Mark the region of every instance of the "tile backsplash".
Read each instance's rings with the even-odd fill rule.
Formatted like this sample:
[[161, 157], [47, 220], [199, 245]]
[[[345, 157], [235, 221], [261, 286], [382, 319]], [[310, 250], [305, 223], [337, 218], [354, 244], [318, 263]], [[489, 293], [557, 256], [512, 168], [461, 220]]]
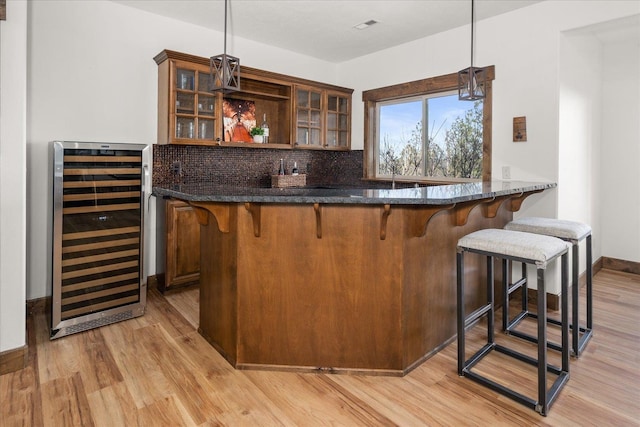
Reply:
[[269, 187], [271, 183], [271, 175], [277, 174], [281, 158], [285, 160], [286, 174], [290, 174], [295, 161], [301, 174], [306, 174], [307, 186], [329, 185], [358, 186], [362, 185], [363, 169], [363, 151], [286, 150], [263, 148], [222, 147], [163, 145], [155, 144], [153, 148], [153, 186], [183, 183], [214, 182], [235, 186], [258, 187]]

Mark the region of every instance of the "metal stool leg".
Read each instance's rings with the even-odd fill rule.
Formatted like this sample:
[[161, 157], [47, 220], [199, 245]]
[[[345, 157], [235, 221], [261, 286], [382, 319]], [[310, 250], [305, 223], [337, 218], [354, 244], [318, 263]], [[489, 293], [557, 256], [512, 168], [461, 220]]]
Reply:
[[502, 275], [503, 279], [502, 294], [502, 331], [508, 331], [510, 318], [509, 315], [509, 300], [510, 302], [509, 292], [510, 282], [511, 284], [510, 264], [507, 259], [502, 259]]
[[574, 242], [572, 248], [572, 323], [571, 327], [572, 333], [572, 352], [576, 357], [579, 352], [579, 340], [580, 336], [579, 315], [579, 249], [578, 242]]
[[543, 415], [547, 415], [548, 408], [546, 380], [547, 366], [547, 357], [546, 312], [547, 300], [545, 284], [545, 270], [539, 268], [537, 271], [537, 320], [538, 366], [538, 404], [535, 410]]
[[464, 289], [464, 252], [458, 252], [456, 256], [457, 274], [457, 331], [458, 353], [458, 375], [462, 376], [465, 362], [466, 361], [465, 352], [465, 330]]
[[[557, 397], [560, 390], [569, 378], [569, 329], [568, 298], [562, 298], [561, 333], [561, 340], [562, 344], [561, 355], [561, 370], [557, 373], [558, 377], [554, 382], [551, 388], [547, 391], [546, 384], [547, 378], [546, 374], [547, 370], [554, 371], [554, 368], [547, 365], [547, 336], [546, 332], [547, 320], [546, 316], [547, 302], [544, 271], [543, 269], [538, 269], [538, 302], [537, 306], [538, 314], [538, 404], [535, 409], [542, 415], [546, 416], [551, 405]], [[568, 253], [561, 256], [561, 289], [562, 295], [568, 295]]]
[[487, 315], [487, 331], [488, 343], [495, 344], [495, 334], [494, 330], [495, 318], [495, 314], [494, 279], [494, 259], [491, 255], [486, 257], [487, 267], [487, 278], [486, 283], [487, 303], [490, 308], [489, 309]]
[[[577, 359], [592, 336], [593, 322], [593, 290], [592, 243], [592, 237], [590, 233], [586, 238], [586, 315], [586, 327], [581, 327], [579, 323], [579, 316], [577, 307], [573, 309], [573, 323], [572, 327], [573, 339], [573, 354]], [[574, 291], [574, 305], [578, 305], [579, 284]], [[577, 244], [574, 244], [573, 251], [577, 254]], [[577, 283], [579, 279], [574, 279]]]
[[[562, 357], [562, 371], [569, 373], [569, 327], [568, 298], [564, 297], [562, 300], [561, 327]], [[562, 295], [568, 295], [568, 254], [563, 254], [561, 260], [561, 291]]]

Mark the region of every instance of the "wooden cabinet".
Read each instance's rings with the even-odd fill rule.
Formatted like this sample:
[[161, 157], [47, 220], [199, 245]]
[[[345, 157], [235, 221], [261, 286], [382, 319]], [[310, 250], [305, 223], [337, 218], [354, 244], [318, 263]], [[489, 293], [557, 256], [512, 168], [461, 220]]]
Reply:
[[177, 59], [165, 62], [159, 67], [158, 106], [159, 110], [158, 121], [158, 142], [162, 144], [166, 143], [196, 145], [209, 145], [220, 139], [222, 133], [220, 111], [220, 99], [208, 91], [209, 69], [203, 65]]
[[350, 148], [351, 112], [351, 97], [343, 93], [327, 92], [326, 97], [327, 101], [326, 116], [325, 146], [328, 148]]
[[[345, 150], [350, 148], [351, 98], [354, 90], [242, 66], [240, 72], [240, 91], [225, 94], [208, 92], [209, 72], [209, 59], [172, 51], [164, 50], [154, 58], [158, 66], [158, 144], [167, 144], [240, 146], [260, 148], [316, 148]], [[258, 144], [251, 142], [248, 134], [252, 126], [260, 126], [265, 116], [269, 125], [269, 144]]]
[[298, 87], [296, 90], [296, 143], [300, 146], [311, 146], [322, 147], [322, 137], [321, 139], [323, 125], [322, 114], [322, 92], [309, 87]]
[[308, 86], [296, 86], [296, 97], [296, 119], [295, 144], [302, 148], [350, 149], [350, 138], [351, 94], [340, 92], [330, 91]]
[[165, 266], [164, 283], [159, 283], [160, 290], [163, 291], [183, 285], [199, 282], [200, 273], [200, 226], [194, 211], [186, 202], [175, 200], [165, 200], [165, 228], [166, 232], [165, 253]]

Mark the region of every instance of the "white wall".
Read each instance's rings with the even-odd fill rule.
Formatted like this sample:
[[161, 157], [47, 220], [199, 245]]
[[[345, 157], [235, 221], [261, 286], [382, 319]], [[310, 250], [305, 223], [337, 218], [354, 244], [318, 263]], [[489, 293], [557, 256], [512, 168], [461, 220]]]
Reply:
[[[39, 1], [30, 3], [29, 24], [30, 47], [29, 52], [29, 183], [28, 194], [29, 204], [28, 231], [29, 253], [27, 299], [33, 299], [48, 295], [46, 262], [50, 253], [46, 243], [47, 229], [48, 142], [54, 140], [64, 140], [151, 143], [156, 142], [157, 104], [157, 66], [152, 58], [165, 48], [207, 57], [223, 51], [223, 34], [106, 1]], [[241, 58], [241, 64], [325, 82], [335, 82], [336, 65], [230, 36], [228, 52]], [[155, 239], [152, 237], [149, 259], [155, 260]], [[151, 230], [155, 229], [153, 212], [148, 216], [152, 219]], [[149, 274], [156, 273], [154, 264]]]
[[603, 89], [601, 167], [601, 209], [602, 252], [604, 256], [640, 263], [640, 77], [640, 40], [631, 43], [603, 44]]
[[591, 225], [593, 236], [593, 259], [598, 259], [601, 255], [600, 208], [600, 154], [602, 118], [602, 50], [600, 42], [593, 34], [579, 31], [566, 33], [561, 36], [560, 41], [559, 154], [558, 201], [558, 218], [580, 221]]
[[27, 3], [10, 0], [7, 4], [7, 21], [0, 21], [0, 352], [18, 348], [26, 344], [25, 333], [26, 259], [26, 126], [27, 114], [26, 110], [27, 64]]

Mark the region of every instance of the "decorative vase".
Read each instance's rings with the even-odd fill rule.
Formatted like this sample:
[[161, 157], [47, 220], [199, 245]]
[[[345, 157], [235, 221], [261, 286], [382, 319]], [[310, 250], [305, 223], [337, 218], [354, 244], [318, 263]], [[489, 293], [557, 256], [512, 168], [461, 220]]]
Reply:
[[253, 135], [253, 141], [256, 143], [263, 143], [263, 135]]

